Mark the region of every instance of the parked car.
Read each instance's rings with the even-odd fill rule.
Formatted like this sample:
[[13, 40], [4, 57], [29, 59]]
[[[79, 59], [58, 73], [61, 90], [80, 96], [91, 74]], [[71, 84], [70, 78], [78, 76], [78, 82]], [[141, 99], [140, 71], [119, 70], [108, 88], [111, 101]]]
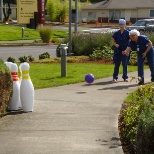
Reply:
[[139, 31], [144, 31], [145, 32], [146, 31], [151, 32], [149, 31], [154, 31], [154, 19], [141, 19], [137, 21], [136, 21], [134, 25], [130, 26], [126, 26], [126, 29], [130, 31], [130, 30], [135, 29]]

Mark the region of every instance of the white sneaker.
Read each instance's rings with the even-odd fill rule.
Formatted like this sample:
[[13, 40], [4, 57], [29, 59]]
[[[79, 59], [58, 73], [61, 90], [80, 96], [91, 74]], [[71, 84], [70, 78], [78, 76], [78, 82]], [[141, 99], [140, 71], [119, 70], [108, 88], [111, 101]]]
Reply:
[[117, 82], [117, 79], [113, 79], [112, 82]]
[[128, 82], [130, 80], [126, 79], [125, 78], [124, 82]]

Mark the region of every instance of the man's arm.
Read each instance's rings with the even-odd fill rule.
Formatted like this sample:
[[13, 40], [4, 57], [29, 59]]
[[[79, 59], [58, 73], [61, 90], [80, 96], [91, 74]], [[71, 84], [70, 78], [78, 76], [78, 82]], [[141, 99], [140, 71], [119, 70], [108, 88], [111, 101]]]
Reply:
[[130, 55], [131, 48], [129, 47], [127, 47], [125, 51], [122, 51], [122, 54], [128, 56]]
[[148, 43], [148, 46], [146, 50], [142, 55], [142, 58], [144, 58], [152, 47], [152, 42], [150, 40]]
[[113, 39], [113, 43], [116, 48], [120, 47], [118, 46], [120, 45], [116, 43], [115, 39]]

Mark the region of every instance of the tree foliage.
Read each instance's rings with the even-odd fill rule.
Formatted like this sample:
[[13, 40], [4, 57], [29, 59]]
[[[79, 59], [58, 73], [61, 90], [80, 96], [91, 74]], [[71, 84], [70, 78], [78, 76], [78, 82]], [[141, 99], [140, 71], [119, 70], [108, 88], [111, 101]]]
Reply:
[[11, 4], [16, 4], [16, 0], [3, 0], [3, 4], [5, 5], [6, 3], [8, 5], [8, 9], [6, 13], [5, 10], [5, 8], [3, 8], [4, 20], [4, 22], [8, 21], [9, 17], [11, 13], [10, 3]]
[[[52, 21], [64, 22], [67, 17], [69, 14], [69, 0], [55, 0], [57, 1], [52, 0], [48, 0], [47, 2], [46, 9], [47, 7], [47, 11], [51, 21], [54, 22]], [[82, 7], [92, 4], [88, 1], [90, 0], [86, 0], [86, 2], [85, 3], [81, 3], [81, 0], [78, 0], [78, 9], [79, 11]], [[72, 5], [72, 9], [75, 9], [75, 1], [73, 1]]]
[[51, 21], [57, 21], [64, 22], [65, 19], [68, 13], [68, 0], [58, 0], [56, 1], [52, 0], [48, 0], [47, 3], [47, 11], [49, 15]]

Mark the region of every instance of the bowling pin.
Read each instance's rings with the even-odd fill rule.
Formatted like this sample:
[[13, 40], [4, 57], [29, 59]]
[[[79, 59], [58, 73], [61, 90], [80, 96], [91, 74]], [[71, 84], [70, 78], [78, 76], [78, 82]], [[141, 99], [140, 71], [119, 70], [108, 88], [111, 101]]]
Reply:
[[13, 94], [11, 100], [10, 100], [8, 109], [11, 110], [18, 110], [19, 103], [20, 99], [20, 87], [18, 75], [18, 68], [17, 64], [13, 63], [11, 65], [11, 73], [13, 81]]
[[[19, 66], [20, 76], [19, 81], [20, 86], [21, 85], [22, 75], [21, 67], [23, 63], [22, 62]], [[21, 99], [19, 102], [19, 108], [22, 108]]]
[[20, 96], [22, 107], [24, 112], [29, 112], [33, 111], [34, 101], [34, 87], [29, 75], [29, 71], [30, 67], [28, 63], [26, 62], [24, 62], [21, 66], [22, 74], [22, 78], [20, 88]]
[[12, 62], [4, 62], [7, 67], [11, 70], [11, 66]]

